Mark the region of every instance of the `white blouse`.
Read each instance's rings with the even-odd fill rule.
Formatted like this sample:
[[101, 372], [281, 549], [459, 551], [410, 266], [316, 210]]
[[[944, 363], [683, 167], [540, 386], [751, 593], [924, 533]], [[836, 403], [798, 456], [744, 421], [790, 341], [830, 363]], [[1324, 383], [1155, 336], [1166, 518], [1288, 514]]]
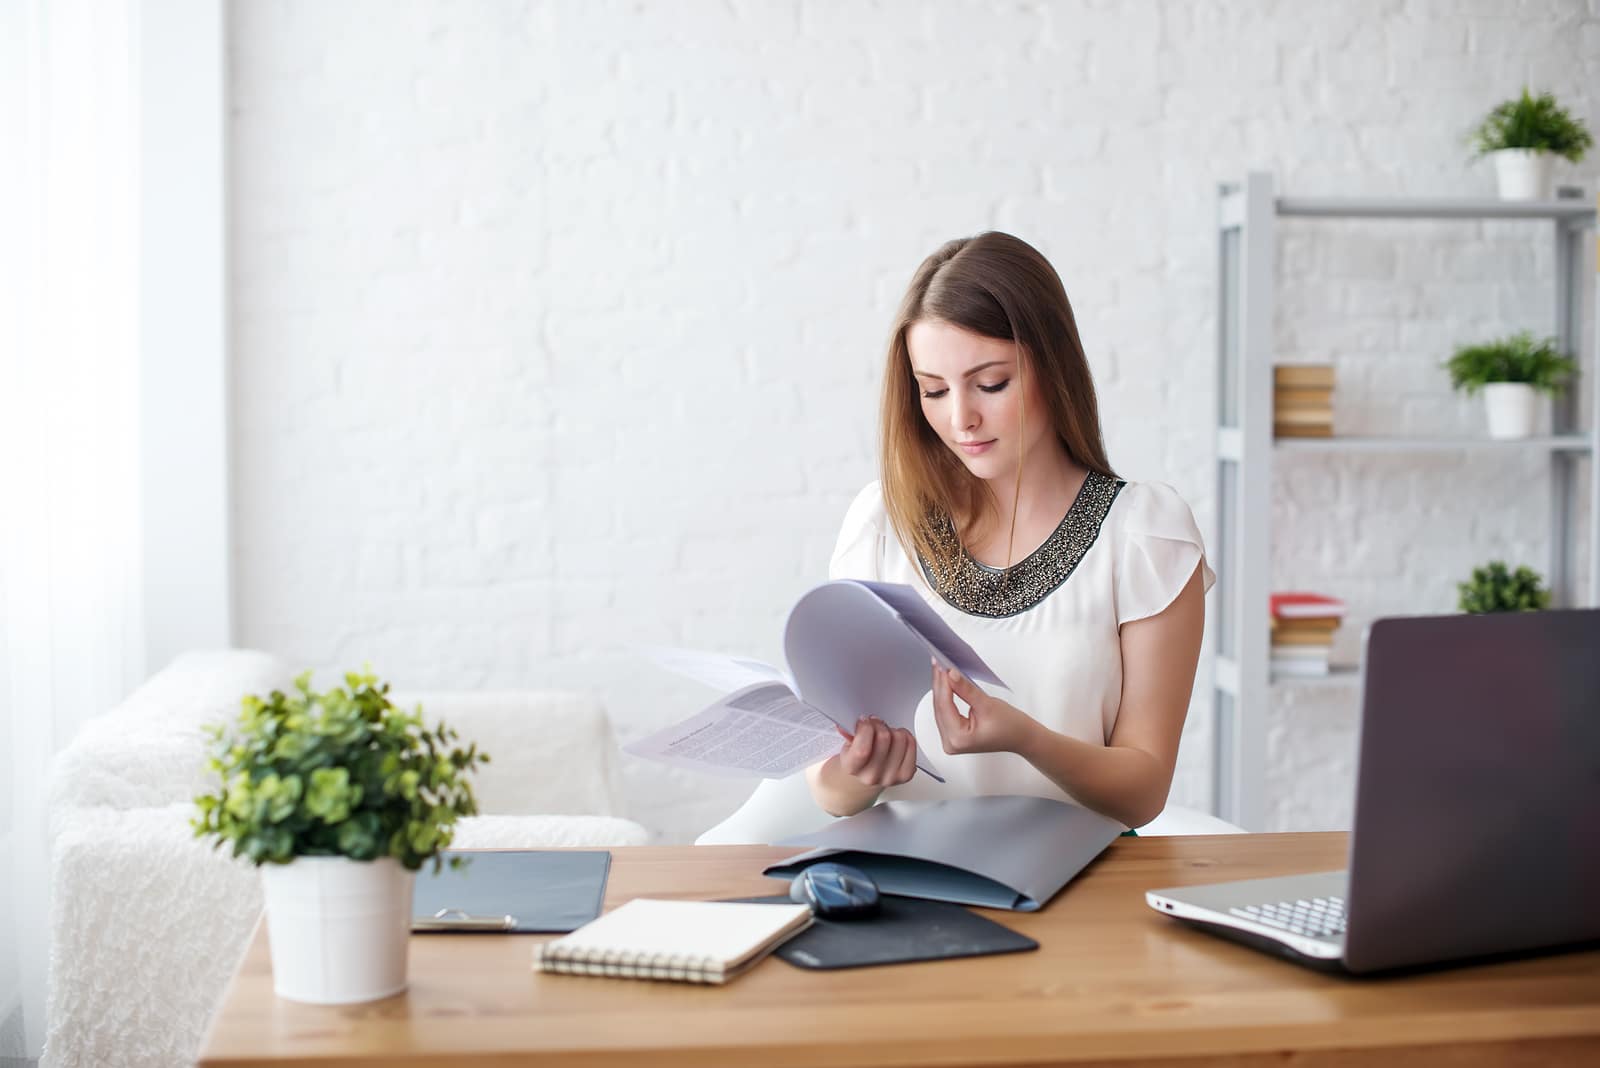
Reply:
[[[1191, 509], [1172, 488], [1162, 483], [1123, 483], [1092, 472], [1060, 525], [1037, 551], [1017, 563], [1002, 587], [999, 572], [963, 554], [956, 575], [939, 579], [937, 592], [915, 558], [908, 555], [888, 523], [879, 482], [865, 486], [846, 513], [830, 566], [830, 578], [866, 579], [911, 585], [1011, 688], [984, 687], [1055, 731], [1093, 744], [1107, 744], [1116, 722], [1123, 683], [1119, 625], [1158, 614], [1174, 601], [1200, 564], [1207, 591], [1215, 583]], [[883, 799], [927, 799], [1000, 794], [1021, 794], [1072, 800], [1056, 784], [1015, 753], [944, 754], [928, 694], [917, 708], [914, 734], [947, 783], [942, 786], [924, 774], [884, 792]]]

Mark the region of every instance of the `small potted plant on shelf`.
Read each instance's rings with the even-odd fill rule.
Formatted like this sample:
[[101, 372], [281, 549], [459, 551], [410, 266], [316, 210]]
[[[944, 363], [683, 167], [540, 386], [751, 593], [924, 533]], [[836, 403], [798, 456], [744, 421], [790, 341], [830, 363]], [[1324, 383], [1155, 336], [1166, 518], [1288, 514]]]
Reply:
[[1552, 94], [1545, 93], [1535, 97], [1525, 87], [1520, 97], [1506, 101], [1491, 111], [1472, 135], [1476, 156], [1489, 156], [1495, 163], [1500, 197], [1504, 199], [1543, 199], [1550, 197], [1553, 161], [1557, 156], [1579, 163], [1593, 141], [1584, 123], [1559, 106]]
[[344, 686], [315, 693], [309, 670], [295, 680], [294, 692], [244, 697], [236, 723], [209, 728], [214, 750], [207, 766], [221, 778], [214, 790], [196, 797], [195, 833], [261, 867], [275, 992], [292, 1000], [329, 1004], [374, 1000], [405, 989], [414, 872], [431, 859], [436, 871], [457, 819], [477, 812], [468, 776], [489, 759], [442, 723], [428, 729], [420, 711], [406, 712], [389, 701], [388, 686], [369, 674], [346, 673]]
[[1492, 561], [1487, 566], [1474, 569], [1470, 581], [1458, 584], [1460, 611], [1471, 614], [1503, 612], [1538, 611], [1548, 608], [1551, 594], [1543, 586], [1542, 576], [1526, 566], [1519, 566], [1513, 573], [1503, 561]]
[[1538, 421], [1538, 395], [1559, 393], [1577, 369], [1576, 363], [1557, 349], [1553, 338], [1540, 340], [1525, 331], [1506, 338], [1460, 347], [1443, 366], [1448, 370], [1454, 387], [1469, 394], [1484, 391], [1490, 436], [1499, 440], [1532, 436]]

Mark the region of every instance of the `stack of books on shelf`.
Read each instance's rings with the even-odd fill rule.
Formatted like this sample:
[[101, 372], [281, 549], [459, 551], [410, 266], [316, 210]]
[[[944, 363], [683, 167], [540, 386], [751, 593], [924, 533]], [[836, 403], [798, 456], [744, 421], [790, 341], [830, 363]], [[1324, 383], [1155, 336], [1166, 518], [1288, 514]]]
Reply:
[[1274, 437], [1331, 437], [1333, 430], [1332, 394], [1334, 386], [1334, 367], [1324, 364], [1280, 365], [1274, 367]]
[[1329, 674], [1330, 654], [1333, 638], [1346, 611], [1346, 605], [1336, 598], [1310, 592], [1283, 592], [1270, 595], [1271, 625], [1270, 669], [1275, 675], [1324, 676]]

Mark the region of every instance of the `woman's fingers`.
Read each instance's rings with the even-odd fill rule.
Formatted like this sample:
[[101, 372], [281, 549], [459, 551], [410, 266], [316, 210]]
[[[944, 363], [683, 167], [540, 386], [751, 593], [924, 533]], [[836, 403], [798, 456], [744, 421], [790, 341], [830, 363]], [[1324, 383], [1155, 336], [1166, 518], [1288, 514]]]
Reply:
[[962, 730], [964, 720], [955, 707], [949, 686], [943, 671], [938, 665], [933, 665], [933, 709], [936, 723], [947, 754], [955, 751], [952, 746]]
[[871, 717], [864, 717], [858, 721], [854, 739], [841, 752], [841, 764], [844, 770], [867, 785], [875, 785], [877, 769], [885, 757], [884, 747], [877, 725]]
[[893, 768], [893, 781], [897, 783], [909, 782], [915, 773], [916, 741], [914, 735], [909, 730], [901, 729], [895, 732], [896, 748], [896, 762]]
[[947, 685], [950, 691], [971, 706], [984, 699], [987, 695], [958, 670], [952, 669], [944, 672]]
[[873, 757], [868, 766], [872, 785], [886, 785], [888, 781], [888, 772], [892, 766], [894, 739], [894, 732], [881, 720], [876, 717], [870, 717], [874, 737], [873, 746]]
[[970, 714], [964, 715], [957, 709], [951, 673], [934, 664], [935, 683], [933, 704], [936, 722], [945, 753], [953, 755], [968, 752], [976, 726], [976, 706], [969, 701]]
[[868, 720], [864, 718], [858, 722], [855, 736], [840, 749], [840, 765], [842, 769], [853, 776], [859, 776], [870, 760], [874, 744], [874, 733]]
[[910, 730], [891, 728], [878, 717], [865, 717], [858, 723], [855, 738], [840, 749], [840, 767], [865, 785], [882, 786], [896, 785], [910, 780], [915, 770], [915, 737]]
[[883, 753], [883, 759], [880, 771], [880, 781], [887, 785], [897, 784], [896, 777], [905, 745], [905, 731], [891, 729]]
[[917, 736], [908, 731], [903, 731], [906, 736], [906, 750], [901, 756], [898, 779], [902, 782], [909, 782], [913, 775], [917, 774]]

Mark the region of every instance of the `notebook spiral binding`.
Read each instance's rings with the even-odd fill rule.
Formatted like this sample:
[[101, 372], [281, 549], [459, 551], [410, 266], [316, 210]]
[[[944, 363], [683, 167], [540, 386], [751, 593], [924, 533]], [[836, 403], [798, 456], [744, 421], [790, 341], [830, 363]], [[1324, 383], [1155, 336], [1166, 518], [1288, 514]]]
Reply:
[[610, 949], [562, 948], [551, 945], [536, 948], [534, 959], [535, 966], [541, 971], [594, 976], [633, 978], [658, 978], [709, 983], [718, 981], [723, 973], [720, 963], [713, 958], [687, 954], [649, 953]]

